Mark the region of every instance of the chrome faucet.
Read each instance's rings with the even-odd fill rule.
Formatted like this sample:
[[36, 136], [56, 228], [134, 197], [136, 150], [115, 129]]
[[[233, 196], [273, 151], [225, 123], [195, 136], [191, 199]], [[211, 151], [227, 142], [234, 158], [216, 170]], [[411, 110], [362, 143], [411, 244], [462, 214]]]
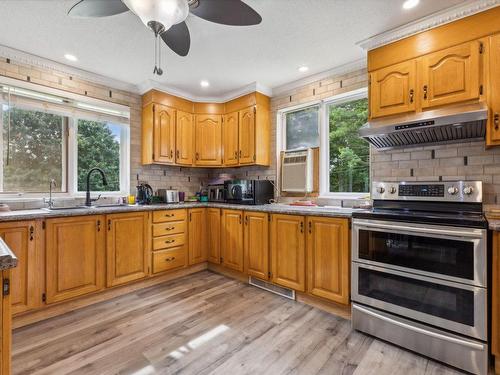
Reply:
[[102, 182], [104, 186], [108, 185], [106, 177], [103, 170], [99, 168], [95, 167], [91, 169], [90, 169], [88, 173], [87, 172], [86, 185], [86, 197], [85, 206], [91, 207], [92, 203], [92, 202], [96, 201], [100, 198], [101, 194], [95, 199], [91, 199], [90, 196], [90, 178], [91, 174], [95, 171], [99, 172], [102, 178]]
[[44, 203], [47, 203], [49, 209], [52, 209], [54, 205], [54, 203], [52, 199], [52, 188], [53, 190], [56, 186], [56, 183], [55, 179], [50, 179], [49, 182], [49, 199], [44, 198]]

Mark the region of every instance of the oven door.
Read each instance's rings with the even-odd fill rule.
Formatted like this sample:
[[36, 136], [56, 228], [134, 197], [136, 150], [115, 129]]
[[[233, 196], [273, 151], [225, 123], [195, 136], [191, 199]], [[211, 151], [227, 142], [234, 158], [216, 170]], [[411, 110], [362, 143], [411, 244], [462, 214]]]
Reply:
[[352, 297], [353, 301], [425, 323], [442, 329], [446, 329], [485, 341], [487, 340], [487, 289], [427, 277], [389, 269], [352, 262]]
[[374, 220], [354, 219], [352, 234], [352, 259], [357, 262], [375, 265], [437, 278], [449, 281], [454, 281], [472, 285], [486, 287], [487, 283], [486, 261], [487, 257], [486, 230], [482, 229], [431, 225]]

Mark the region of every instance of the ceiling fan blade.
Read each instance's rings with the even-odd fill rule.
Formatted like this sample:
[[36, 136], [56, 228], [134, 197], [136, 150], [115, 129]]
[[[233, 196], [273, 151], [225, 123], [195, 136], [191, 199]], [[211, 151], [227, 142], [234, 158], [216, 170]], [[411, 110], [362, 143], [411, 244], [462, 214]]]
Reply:
[[68, 11], [68, 15], [72, 17], [105, 17], [114, 15], [129, 11], [129, 8], [120, 0], [80, 0]]
[[256, 25], [262, 22], [262, 17], [252, 8], [240, 0], [198, 0], [190, 10], [191, 13], [199, 17], [209, 21], [221, 24], [235, 26], [245, 26]]
[[174, 25], [170, 28], [161, 34], [161, 37], [166, 44], [176, 53], [181, 56], [185, 56], [188, 54], [190, 47], [190, 34], [187, 26], [185, 22], [181, 22], [181, 23]]

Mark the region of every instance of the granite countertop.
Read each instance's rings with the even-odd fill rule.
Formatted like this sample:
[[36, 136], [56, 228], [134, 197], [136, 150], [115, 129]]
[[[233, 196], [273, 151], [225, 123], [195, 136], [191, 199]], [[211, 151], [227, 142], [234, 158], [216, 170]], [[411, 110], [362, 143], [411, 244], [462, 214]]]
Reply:
[[353, 212], [359, 209], [355, 209], [329, 206], [320, 207], [318, 206], [312, 207], [308, 207], [290, 206], [285, 204], [243, 205], [209, 202], [210, 203], [190, 202], [171, 204], [133, 205], [128, 205], [108, 207], [90, 208], [80, 208], [76, 209], [70, 208], [50, 211], [42, 209], [22, 210], [0, 212], [0, 222], [5, 221], [31, 220], [44, 218], [77, 216], [118, 213], [140, 211], [151, 211], [202, 207], [207, 207], [253, 211], [287, 214], [306, 215], [333, 217], [351, 217]]
[[11, 250], [6, 244], [2, 238], [0, 238], [0, 270], [4, 270], [16, 267], [17, 265], [17, 258]]

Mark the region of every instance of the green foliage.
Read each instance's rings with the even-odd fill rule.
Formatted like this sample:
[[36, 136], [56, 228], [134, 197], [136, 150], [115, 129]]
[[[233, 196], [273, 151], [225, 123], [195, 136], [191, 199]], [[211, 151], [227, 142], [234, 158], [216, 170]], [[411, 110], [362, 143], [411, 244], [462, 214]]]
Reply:
[[330, 128], [329, 132], [330, 154], [330, 192], [369, 192], [369, 147], [368, 143], [358, 136], [358, 131], [361, 126], [366, 123], [368, 116], [368, 100], [366, 98], [331, 106], [329, 110], [329, 120]]
[[318, 114], [319, 106], [314, 106], [302, 110], [291, 112], [286, 114], [286, 123], [287, 125], [286, 140], [287, 149], [293, 149], [311, 147], [319, 147], [318, 118]]
[[89, 170], [94, 167], [100, 167], [105, 173], [109, 185], [104, 186], [100, 175], [96, 173], [91, 176], [91, 190], [98, 191], [120, 191], [120, 185], [119, 173], [120, 169], [120, 143], [115, 137], [110, 126], [105, 123], [83, 120], [78, 120], [78, 191], [86, 191], [86, 177]]
[[[60, 190], [62, 183], [62, 157], [63, 117], [58, 115], [36, 111], [31, 111], [15, 108], [3, 112], [3, 148], [4, 172], [3, 191], [14, 192], [43, 192], [48, 190], [49, 179], [54, 178], [57, 185], [56, 190]], [[9, 129], [9, 113], [10, 115], [10, 132]]]

